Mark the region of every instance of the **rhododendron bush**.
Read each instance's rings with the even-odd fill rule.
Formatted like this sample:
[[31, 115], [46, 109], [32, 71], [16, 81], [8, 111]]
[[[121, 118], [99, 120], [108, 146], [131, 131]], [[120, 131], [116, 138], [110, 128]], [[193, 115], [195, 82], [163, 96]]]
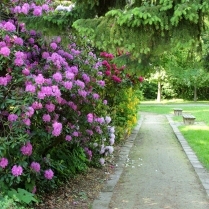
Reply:
[[143, 76], [131, 75], [126, 72], [126, 67], [124, 66], [118, 67], [113, 61], [115, 55], [105, 52], [101, 52], [100, 54], [103, 59], [102, 65], [104, 66], [104, 79], [106, 84], [105, 88], [106, 100], [107, 98], [111, 110], [114, 123], [117, 128], [116, 130], [117, 140], [116, 142], [121, 142], [121, 139], [126, 139], [125, 135], [129, 135], [137, 121], [138, 106], [139, 102], [142, 97], [140, 89], [141, 84], [143, 81]]
[[[27, 30], [23, 23], [18, 22], [16, 18], [0, 21], [0, 144], [0, 185], [5, 191], [14, 188], [23, 188], [34, 193], [55, 188], [61, 182], [84, 170], [90, 165], [104, 165], [107, 157], [112, 154], [114, 150], [113, 146], [117, 137], [118, 142], [123, 138], [125, 129], [129, 133], [136, 122], [138, 99], [135, 89], [139, 87], [143, 79], [142, 77], [131, 76], [124, 72], [125, 66], [117, 67], [112, 61], [114, 56], [105, 52], [100, 53], [101, 59], [96, 56], [90, 46], [81, 47], [77, 45], [75, 36], [69, 34], [69, 44], [63, 47], [61, 37], [52, 37], [46, 41], [40, 32], [33, 30]], [[52, 10], [46, 4], [40, 6], [33, 3], [26, 3], [14, 0], [17, 5], [11, 9], [13, 15], [30, 15], [39, 16]]]
[[33, 30], [29, 31], [25, 29], [24, 24], [18, 24], [16, 20], [0, 21], [0, 58], [1, 62], [0, 67], [0, 124], [1, 128], [0, 137], [1, 144], [0, 151], [0, 171], [1, 185], [12, 187], [24, 187], [33, 192], [40, 187], [43, 189], [44, 185], [55, 185], [57, 177], [62, 178], [68, 178], [77, 172], [84, 170], [87, 164], [91, 162], [103, 164], [107, 155], [112, 154], [115, 137], [114, 132], [114, 128], [111, 124], [111, 118], [108, 112], [108, 107], [107, 102], [100, 94], [103, 90], [106, 82], [103, 80], [102, 63], [89, 48], [83, 49], [77, 47], [72, 36], [69, 40], [69, 45], [65, 48], [61, 47], [61, 37], [55, 37], [48, 45], [43, 41], [40, 34]]

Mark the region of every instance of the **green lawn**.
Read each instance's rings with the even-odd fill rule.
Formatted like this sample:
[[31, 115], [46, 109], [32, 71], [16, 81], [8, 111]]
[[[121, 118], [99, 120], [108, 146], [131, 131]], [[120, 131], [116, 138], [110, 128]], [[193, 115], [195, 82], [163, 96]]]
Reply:
[[[205, 166], [205, 168], [209, 170], [209, 102], [200, 102], [196, 103], [192, 102], [182, 102], [177, 101], [179, 102], [165, 102], [158, 104], [160, 103], [152, 102], [141, 102], [139, 109], [142, 112], [151, 112], [161, 114], [170, 114], [174, 115], [173, 112], [173, 108], [179, 108], [183, 109], [183, 113], [190, 113], [196, 117], [196, 121], [195, 119], [196, 124], [194, 125], [185, 125], [179, 126], [179, 129], [189, 144], [196, 154], [201, 163]], [[178, 121], [183, 121], [182, 117], [180, 116], [173, 116], [173, 120]]]

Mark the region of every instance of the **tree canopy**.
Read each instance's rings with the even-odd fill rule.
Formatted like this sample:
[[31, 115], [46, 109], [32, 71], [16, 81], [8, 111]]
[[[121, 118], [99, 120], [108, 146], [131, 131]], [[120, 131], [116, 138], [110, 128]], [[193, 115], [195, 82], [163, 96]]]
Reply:
[[139, 69], [149, 69], [159, 58], [165, 52], [178, 45], [184, 48], [189, 48], [195, 51], [201, 51], [201, 36], [206, 27], [206, 23], [209, 13], [209, 1], [197, 0], [128, 0], [124, 1], [120, 0], [113, 1], [107, 0], [71, 0], [76, 5], [71, 12], [61, 11], [56, 11], [41, 17], [31, 17], [24, 19], [29, 21], [33, 27], [45, 29], [41, 31], [59, 32], [63, 32], [65, 37], [67, 31], [74, 29], [79, 36], [89, 44], [93, 45], [96, 49], [112, 53], [119, 56], [114, 60], [122, 65], [125, 64], [136, 73]]

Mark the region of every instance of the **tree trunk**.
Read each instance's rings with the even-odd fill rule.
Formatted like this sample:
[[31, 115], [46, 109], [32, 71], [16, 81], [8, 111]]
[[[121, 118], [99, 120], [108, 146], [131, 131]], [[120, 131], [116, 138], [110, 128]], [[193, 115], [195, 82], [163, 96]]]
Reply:
[[158, 87], [157, 98], [157, 102], [161, 102], [161, 83], [162, 82], [158, 81]]
[[197, 88], [195, 84], [194, 89], [194, 102], [198, 101], [197, 100]]

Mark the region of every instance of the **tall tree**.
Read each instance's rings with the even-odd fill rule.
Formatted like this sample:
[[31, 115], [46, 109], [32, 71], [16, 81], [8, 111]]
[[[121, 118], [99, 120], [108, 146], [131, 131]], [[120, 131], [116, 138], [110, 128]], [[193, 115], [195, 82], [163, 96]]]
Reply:
[[208, 17], [209, 13], [209, 0], [164, 0], [117, 0], [113, 1], [109, 0], [72, 0], [75, 4], [75, 8], [70, 12], [61, 12], [57, 11], [42, 17], [28, 18], [29, 22], [31, 22], [33, 27], [41, 28], [45, 31], [54, 29], [54, 32], [61, 32], [73, 27], [80, 36], [82, 40], [92, 44], [95, 48], [120, 55], [115, 61], [121, 64], [125, 64], [129, 66], [129, 72], [131, 68], [135, 74], [140, 70], [152, 68], [153, 63], [157, 62], [159, 58], [164, 52], [169, 50], [179, 44], [185, 47], [190, 47], [196, 51], [201, 50], [201, 35], [205, 28], [205, 21]]

